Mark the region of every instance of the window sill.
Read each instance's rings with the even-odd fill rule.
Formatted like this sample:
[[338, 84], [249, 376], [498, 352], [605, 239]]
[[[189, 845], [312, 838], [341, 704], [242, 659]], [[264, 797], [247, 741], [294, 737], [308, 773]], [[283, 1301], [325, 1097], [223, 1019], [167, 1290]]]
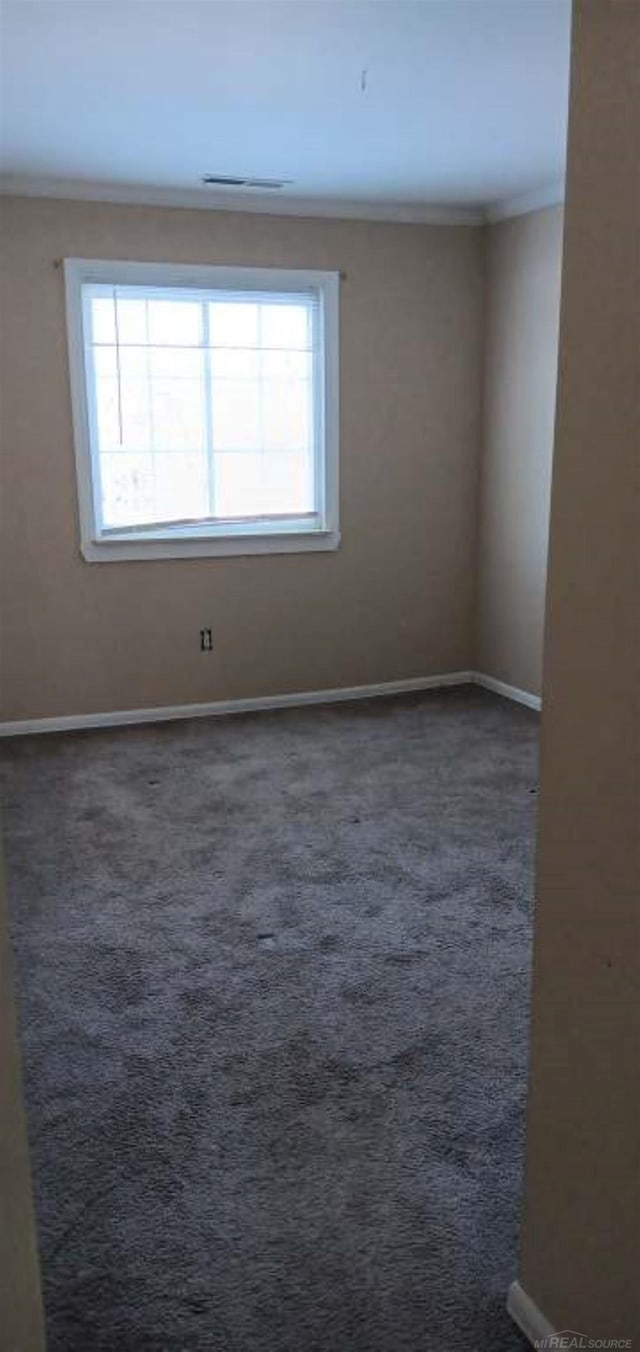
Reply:
[[311, 532], [247, 535], [172, 537], [151, 539], [147, 536], [112, 536], [108, 539], [86, 540], [81, 543], [81, 553], [86, 562], [93, 563], [211, 557], [240, 556], [335, 551], [341, 542], [339, 530], [316, 531]]

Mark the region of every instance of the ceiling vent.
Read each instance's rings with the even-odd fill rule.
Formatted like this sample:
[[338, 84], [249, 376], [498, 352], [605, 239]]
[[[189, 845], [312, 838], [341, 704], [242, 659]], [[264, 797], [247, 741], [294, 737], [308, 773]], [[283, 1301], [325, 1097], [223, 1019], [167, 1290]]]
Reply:
[[204, 185], [223, 188], [252, 189], [277, 191], [290, 184], [292, 180], [284, 180], [269, 178], [260, 178], [210, 174], [203, 177], [202, 181]]

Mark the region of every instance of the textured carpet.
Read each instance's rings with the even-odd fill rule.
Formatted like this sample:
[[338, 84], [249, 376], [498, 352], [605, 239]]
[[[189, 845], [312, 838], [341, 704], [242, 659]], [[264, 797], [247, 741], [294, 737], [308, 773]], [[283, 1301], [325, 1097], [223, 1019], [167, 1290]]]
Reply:
[[2, 746], [6, 845], [50, 1352], [512, 1352], [525, 1346], [504, 1312], [505, 1289], [515, 1274], [525, 1080], [531, 885], [538, 719], [527, 711], [472, 689], [408, 698], [153, 727], [14, 740]]

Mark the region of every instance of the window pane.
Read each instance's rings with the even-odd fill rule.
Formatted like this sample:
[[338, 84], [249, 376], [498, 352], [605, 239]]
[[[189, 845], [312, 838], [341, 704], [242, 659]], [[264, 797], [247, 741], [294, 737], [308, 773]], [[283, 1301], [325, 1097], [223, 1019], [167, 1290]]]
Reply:
[[116, 348], [111, 346], [97, 346], [92, 349], [95, 372], [97, 377], [104, 377], [117, 378], [117, 359]]
[[153, 429], [153, 447], [158, 450], [201, 450], [204, 444], [204, 406], [202, 386], [199, 381], [158, 379], [151, 383], [151, 398]]
[[211, 351], [211, 369], [214, 380], [220, 379], [241, 380], [258, 380], [260, 372], [261, 354], [258, 350], [242, 349], [231, 349], [219, 348]]
[[303, 382], [290, 382], [272, 381], [265, 385], [263, 399], [264, 446], [267, 451], [306, 450], [311, 444], [311, 415], [309, 393], [309, 386]]
[[208, 512], [208, 493], [205, 457], [203, 453], [159, 453], [154, 456], [155, 502], [157, 518], [161, 520], [179, 520], [185, 518], [206, 516]]
[[209, 305], [209, 334], [211, 346], [219, 347], [257, 347], [259, 339], [259, 306], [253, 302], [241, 300], [237, 301], [215, 301]]
[[151, 425], [148, 386], [146, 380], [134, 379], [123, 379], [121, 385], [122, 445], [127, 451], [141, 451], [151, 449]]
[[233, 454], [223, 453], [215, 457], [215, 515], [233, 517], [308, 513], [314, 511], [314, 493], [312, 463], [305, 453], [283, 453], [267, 455], [252, 453]]
[[100, 378], [96, 380], [96, 412], [99, 447], [101, 452], [107, 450], [116, 450], [120, 445], [120, 423], [118, 389], [118, 383], [116, 379]]
[[263, 347], [303, 349], [310, 347], [309, 310], [307, 305], [286, 303], [261, 304], [261, 341]]
[[213, 382], [213, 443], [216, 450], [226, 451], [259, 449], [261, 436], [260, 429], [260, 412], [259, 387], [249, 382], [221, 380]]
[[148, 314], [149, 336], [148, 341], [152, 344], [175, 345], [196, 345], [202, 342], [201, 327], [201, 305], [200, 301], [172, 300], [152, 300], [148, 301]]
[[310, 459], [305, 453], [277, 453], [263, 456], [263, 510], [268, 513], [288, 513], [294, 514], [314, 511], [313, 479], [310, 470]]
[[124, 298], [117, 296], [116, 312], [117, 316], [118, 340], [120, 344], [143, 344], [147, 342], [147, 327], [146, 300]]
[[312, 375], [312, 354], [303, 351], [270, 350], [266, 349], [261, 355], [263, 375], [266, 380], [294, 379], [311, 381]]
[[104, 525], [109, 526], [130, 525], [151, 520], [154, 514], [154, 482], [151, 456], [143, 454], [121, 454], [103, 454], [100, 466]]
[[167, 346], [148, 349], [149, 370], [152, 378], [158, 377], [163, 378], [200, 380], [203, 376], [203, 352], [197, 349], [189, 348], [174, 348]]
[[117, 352], [117, 358], [122, 379], [128, 379], [147, 380], [149, 365], [149, 350], [147, 346], [138, 345], [120, 347]]
[[116, 342], [115, 309], [114, 299], [108, 297], [91, 299], [91, 318], [92, 338], [94, 343], [104, 343], [111, 344]]
[[215, 457], [215, 483], [214, 496], [216, 516], [256, 516], [262, 512], [262, 496], [261, 455], [254, 453], [220, 454]]

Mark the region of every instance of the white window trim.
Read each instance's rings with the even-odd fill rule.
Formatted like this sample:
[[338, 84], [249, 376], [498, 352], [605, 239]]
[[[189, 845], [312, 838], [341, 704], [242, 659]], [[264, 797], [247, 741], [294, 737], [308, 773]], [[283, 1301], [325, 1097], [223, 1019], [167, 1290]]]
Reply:
[[[81, 554], [89, 562], [328, 551], [335, 550], [339, 544], [339, 273], [313, 270], [291, 270], [65, 258], [64, 271], [71, 395], [78, 493]], [[301, 530], [299, 519], [259, 523], [220, 524], [198, 527], [175, 527], [156, 533], [130, 530], [99, 535], [94, 497], [94, 449], [91, 444], [83, 319], [82, 288], [89, 283], [214, 289], [298, 291], [312, 287], [319, 292], [320, 306], [322, 374], [321, 389], [324, 441], [324, 479], [321, 496], [323, 503], [321, 525]]]

